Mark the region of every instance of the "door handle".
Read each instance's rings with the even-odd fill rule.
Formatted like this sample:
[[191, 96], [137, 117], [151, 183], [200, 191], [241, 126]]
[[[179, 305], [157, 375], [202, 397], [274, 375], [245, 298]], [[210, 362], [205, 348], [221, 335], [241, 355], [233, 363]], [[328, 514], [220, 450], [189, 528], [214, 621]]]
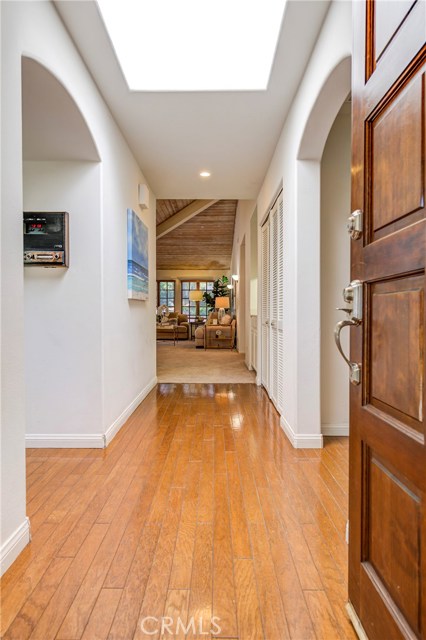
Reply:
[[355, 385], [360, 384], [361, 372], [361, 365], [357, 363], [350, 361], [346, 356], [342, 348], [340, 338], [340, 334], [342, 329], [347, 326], [360, 326], [360, 321], [356, 319], [346, 319], [338, 322], [335, 327], [334, 334], [336, 345], [340, 353], [345, 361], [348, 365], [350, 370], [350, 382]]

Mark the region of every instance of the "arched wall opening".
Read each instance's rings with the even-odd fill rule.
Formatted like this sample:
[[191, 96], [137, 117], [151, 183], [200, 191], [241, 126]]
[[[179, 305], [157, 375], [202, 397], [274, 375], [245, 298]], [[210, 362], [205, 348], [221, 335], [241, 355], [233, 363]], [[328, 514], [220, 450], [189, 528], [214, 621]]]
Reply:
[[25, 266], [24, 273], [26, 444], [31, 447], [102, 446], [102, 393], [101, 232], [101, 168], [99, 155], [91, 133], [78, 107], [66, 89], [46, 67], [31, 58], [22, 57], [23, 211], [45, 212], [66, 210], [69, 215], [69, 268], [48, 268], [37, 266]]
[[301, 431], [309, 431], [316, 439], [319, 447], [322, 443], [321, 418], [321, 331], [333, 331], [333, 327], [321, 327], [321, 303], [322, 297], [321, 274], [321, 161], [325, 145], [334, 121], [351, 89], [351, 58], [348, 56], [341, 60], [330, 73], [323, 85], [312, 108], [306, 123], [298, 150], [296, 166], [296, 224], [297, 250], [296, 254], [297, 270], [296, 283], [297, 299], [296, 304], [297, 326], [297, 424], [301, 426]]
[[[335, 119], [326, 142], [321, 162], [321, 209], [320, 213], [321, 245], [320, 259], [321, 287], [321, 427], [322, 435], [349, 435], [349, 410], [348, 373], [347, 366], [338, 352], [335, 345], [333, 328], [345, 315], [336, 308], [347, 306], [343, 303], [342, 292], [350, 281], [350, 241], [346, 228], [346, 224], [350, 209], [351, 195], [351, 102], [346, 100]], [[349, 331], [342, 332], [341, 341], [345, 353], [349, 353]]]

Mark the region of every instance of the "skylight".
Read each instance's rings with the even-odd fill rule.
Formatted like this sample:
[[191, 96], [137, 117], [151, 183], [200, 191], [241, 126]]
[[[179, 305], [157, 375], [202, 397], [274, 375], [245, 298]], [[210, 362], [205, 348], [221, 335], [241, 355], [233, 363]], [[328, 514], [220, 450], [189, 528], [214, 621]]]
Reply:
[[117, 57], [130, 90], [139, 91], [221, 91], [266, 90], [268, 84], [284, 11], [285, 0], [98, 0], [98, 5]]

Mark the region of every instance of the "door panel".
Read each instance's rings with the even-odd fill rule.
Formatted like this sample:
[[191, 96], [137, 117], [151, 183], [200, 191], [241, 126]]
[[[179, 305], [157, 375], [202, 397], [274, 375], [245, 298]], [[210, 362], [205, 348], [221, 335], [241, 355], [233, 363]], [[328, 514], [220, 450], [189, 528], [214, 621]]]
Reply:
[[412, 277], [373, 283], [371, 286], [369, 324], [367, 331], [369, 347], [365, 360], [365, 376], [369, 394], [367, 401], [419, 432], [423, 433], [424, 355], [424, 338], [423, 334], [424, 318], [424, 298], [423, 291], [424, 275], [416, 277]]
[[[354, 15], [358, 16], [363, 13], [363, 24], [358, 22], [358, 33], [354, 35], [358, 41], [363, 40], [363, 46], [362, 55], [363, 59], [362, 80], [371, 81], [371, 76], [376, 75], [371, 85], [382, 82], [387, 82], [387, 78], [396, 78], [400, 76], [412, 60], [413, 52], [419, 52], [423, 45], [425, 37], [424, 33], [425, 5], [424, 0], [416, 0], [412, 2], [404, 2], [404, 0], [360, 0], [362, 7], [354, 8]], [[376, 70], [380, 72], [380, 77], [375, 74]]]
[[[382, 588], [387, 591], [414, 631], [419, 633], [421, 594], [420, 590], [421, 578], [420, 553], [420, 534], [421, 498], [412, 491], [403, 478], [398, 477], [371, 449], [367, 449], [366, 456], [366, 482], [368, 512], [366, 518], [368, 525], [365, 529], [366, 534], [363, 543], [363, 562], [366, 567], [370, 578], [381, 584]], [[389, 555], [389, 548], [394, 552]]]
[[398, 0], [391, 3], [385, 0], [377, 0], [374, 7], [375, 11], [374, 19], [375, 29], [375, 37], [374, 41], [375, 47], [375, 56], [376, 64], [383, 52], [389, 44], [392, 39], [395, 35], [415, 3], [413, 0]]
[[400, 640], [404, 638], [426, 638], [426, 571], [426, 461], [424, 407], [426, 402], [424, 357], [426, 236], [425, 186], [426, 176], [425, 115], [426, 23], [424, 2], [380, 2], [362, 0], [354, 3], [353, 113], [352, 207], [365, 212], [362, 238], [352, 241], [352, 280], [362, 280], [364, 288], [364, 319], [361, 325], [351, 329], [351, 360], [362, 365], [362, 384], [351, 387], [349, 598], [370, 640]]
[[[371, 169], [368, 163], [366, 168], [371, 186], [371, 201], [369, 209], [370, 223], [373, 234], [372, 240], [377, 238], [376, 232], [399, 219], [405, 218], [404, 226], [412, 223], [412, 217], [408, 217], [424, 207], [424, 142], [422, 133], [425, 113], [424, 106], [424, 73], [417, 73], [405, 87], [368, 122], [366, 152], [371, 159]], [[395, 227], [390, 227], [388, 233], [393, 231]]]

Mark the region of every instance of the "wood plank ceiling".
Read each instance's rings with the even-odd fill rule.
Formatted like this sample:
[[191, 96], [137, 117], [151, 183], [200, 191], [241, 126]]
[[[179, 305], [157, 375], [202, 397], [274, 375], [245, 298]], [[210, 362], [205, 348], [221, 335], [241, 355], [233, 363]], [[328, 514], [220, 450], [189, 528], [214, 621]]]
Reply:
[[156, 222], [157, 226], [193, 202], [194, 200], [163, 199], [161, 200], [157, 200], [156, 205]]
[[[237, 200], [219, 200], [219, 201], [170, 232], [157, 240], [157, 269], [182, 269], [207, 270], [211, 269], [230, 270]], [[157, 226], [194, 201], [191, 200], [157, 200]]]

